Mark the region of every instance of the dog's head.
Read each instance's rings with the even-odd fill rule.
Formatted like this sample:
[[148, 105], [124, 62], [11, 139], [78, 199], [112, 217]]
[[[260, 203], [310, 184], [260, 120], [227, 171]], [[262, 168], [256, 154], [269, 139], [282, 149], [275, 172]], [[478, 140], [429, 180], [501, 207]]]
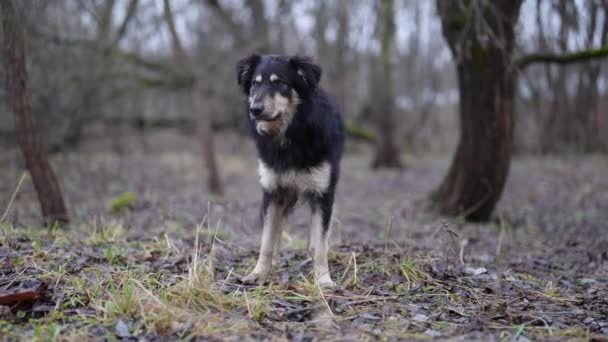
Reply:
[[239, 61], [237, 65], [238, 83], [248, 98], [250, 119], [254, 122], [257, 132], [262, 135], [279, 136], [285, 132], [296, 112], [298, 104], [306, 100], [315, 90], [320, 80], [322, 72], [321, 68], [306, 57], [292, 56], [293, 57], [271, 55], [265, 56], [254, 54]]

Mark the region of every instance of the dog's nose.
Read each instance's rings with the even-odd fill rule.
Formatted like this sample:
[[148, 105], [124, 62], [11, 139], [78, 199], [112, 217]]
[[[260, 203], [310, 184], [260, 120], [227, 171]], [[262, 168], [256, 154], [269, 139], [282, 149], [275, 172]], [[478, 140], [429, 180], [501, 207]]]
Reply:
[[257, 117], [262, 114], [263, 110], [263, 104], [261, 103], [255, 103], [251, 105], [249, 109], [250, 113], [253, 117]]

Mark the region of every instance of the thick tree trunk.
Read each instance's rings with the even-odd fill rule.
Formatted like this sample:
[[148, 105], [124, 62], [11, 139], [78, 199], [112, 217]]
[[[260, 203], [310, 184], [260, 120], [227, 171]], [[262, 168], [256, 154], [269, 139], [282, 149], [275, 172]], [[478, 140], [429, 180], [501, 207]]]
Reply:
[[379, 133], [379, 138], [376, 147], [375, 155], [372, 164], [373, 168], [387, 167], [388, 168], [400, 168], [402, 164], [400, 160], [400, 152], [395, 141], [394, 99], [393, 88], [393, 68], [391, 60], [394, 53], [395, 27], [394, 14], [394, 5], [393, 0], [385, 0], [380, 2], [378, 12], [378, 18], [380, 27], [381, 43], [382, 89], [377, 90], [381, 96], [381, 101], [379, 105], [379, 110], [376, 114]]
[[18, 140], [39, 199], [44, 219], [47, 224], [58, 222], [64, 223], [68, 221], [68, 216], [60, 188], [47, 157], [47, 154], [33, 118], [31, 103], [31, 93], [28, 87], [28, 80], [26, 68], [24, 36], [15, 5], [12, 0], [1, 0], [0, 5], [0, 13], [4, 35], [5, 65], [7, 77], [6, 85], [9, 102], [15, 115]]
[[[477, 20], [484, 19], [480, 25], [464, 22], [466, 6], [459, 6], [458, 1], [446, 0], [438, 0], [438, 6], [442, 21], [444, 35], [453, 53], [457, 67], [460, 96], [460, 113], [461, 133], [458, 147], [447, 176], [431, 197], [441, 213], [448, 215], [461, 215], [471, 221], [483, 221], [489, 219], [500, 197], [508, 175], [511, 157], [513, 128], [513, 108], [515, 77], [512, 61], [512, 54], [514, 38], [514, 28], [518, 15], [521, 1], [508, 0], [492, 1], [492, 9], [489, 8], [489, 1], [475, 0], [476, 9], [471, 8], [469, 20]], [[484, 25], [489, 25], [485, 29], [491, 31], [497, 41], [482, 42], [478, 36], [479, 32], [470, 28], [484, 29]]]

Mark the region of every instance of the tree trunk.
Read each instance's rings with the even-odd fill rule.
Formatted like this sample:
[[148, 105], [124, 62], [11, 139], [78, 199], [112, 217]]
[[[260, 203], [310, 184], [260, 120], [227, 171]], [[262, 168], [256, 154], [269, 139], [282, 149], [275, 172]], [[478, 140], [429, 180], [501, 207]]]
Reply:
[[336, 1], [337, 11], [337, 20], [338, 24], [337, 35], [335, 45], [335, 60], [334, 71], [332, 79], [334, 80], [333, 90], [343, 113], [349, 113], [351, 108], [347, 108], [346, 97], [345, 93], [348, 73], [346, 60], [348, 51], [349, 19], [349, 4], [346, 0]]
[[193, 111], [197, 113], [198, 127], [198, 133], [199, 139], [203, 152], [204, 161], [208, 171], [207, 180], [207, 187], [212, 193], [220, 195], [224, 193], [223, 187], [219, 173], [219, 169], [217, 162], [211, 122], [211, 118], [207, 109], [204, 104], [198, 81], [196, 81], [191, 91]]
[[31, 98], [31, 93], [28, 87], [28, 80], [26, 68], [24, 35], [19, 19], [15, 4], [12, 0], [1, 0], [0, 5], [0, 13], [4, 35], [5, 65], [7, 79], [6, 83], [9, 102], [15, 115], [18, 141], [34, 184], [41, 207], [43, 216], [46, 224], [53, 224], [57, 222], [64, 223], [68, 222], [68, 216], [60, 188], [48, 159], [46, 151], [32, 115]]
[[190, 91], [192, 102], [192, 110], [197, 113], [198, 127], [198, 133], [203, 152], [203, 157], [208, 171], [207, 182], [208, 189], [213, 193], [219, 195], [223, 194], [223, 188], [216, 159], [215, 149], [210, 115], [204, 104], [200, 87], [200, 82], [194, 75], [194, 67], [182, 44], [176, 29], [173, 14], [169, 0], [164, 0], [164, 15], [169, 31], [175, 55], [185, 74], [193, 75]]
[[265, 16], [265, 5], [263, 0], [248, 0], [247, 3], [251, 10], [252, 20], [252, 39], [256, 42], [254, 50], [263, 53], [272, 53], [272, 47], [270, 34], [269, 30], [268, 23]]
[[393, 0], [385, 0], [380, 2], [378, 12], [378, 19], [380, 27], [381, 49], [382, 89], [377, 88], [381, 99], [378, 110], [376, 113], [379, 133], [379, 139], [377, 144], [374, 158], [372, 162], [372, 167], [375, 168], [385, 167], [390, 168], [401, 168], [400, 153], [395, 141], [394, 99], [393, 88], [393, 68], [391, 59], [393, 58], [395, 41], [395, 32], [394, 5]]
[[[511, 157], [513, 128], [513, 112], [515, 77], [512, 60], [512, 54], [514, 42], [514, 27], [518, 17], [521, 0], [484, 1], [480, 0], [469, 1], [465, 4], [450, 0], [438, 0], [437, 4], [442, 22], [443, 34], [449, 45], [454, 57], [457, 67], [460, 103], [460, 119], [461, 131], [459, 144], [447, 176], [431, 197], [441, 213], [447, 215], [461, 215], [471, 221], [484, 221], [489, 219], [500, 197], [508, 175]], [[490, 41], [484, 41], [480, 29], [489, 33]], [[465, 18], [477, 22], [467, 22]]]

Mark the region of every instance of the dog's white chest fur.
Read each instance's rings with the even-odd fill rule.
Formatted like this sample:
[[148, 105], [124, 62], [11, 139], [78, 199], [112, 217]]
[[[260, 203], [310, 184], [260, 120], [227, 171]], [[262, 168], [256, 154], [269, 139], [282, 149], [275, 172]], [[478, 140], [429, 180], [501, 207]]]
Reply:
[[331, 168], [329, 162], [324, 162], [317, 166], [305, 171], [297, 171], [293, 170], [277, 173], [266, 165], [263, 161], [258, 160], [258, 170], [260, 178], [260, 183], [264, 189], [270, 191], [279, 187], [294, 188], [302, 192], [308, 192], [321, 193], [326, 191], [330, 182], [330, 178]]

